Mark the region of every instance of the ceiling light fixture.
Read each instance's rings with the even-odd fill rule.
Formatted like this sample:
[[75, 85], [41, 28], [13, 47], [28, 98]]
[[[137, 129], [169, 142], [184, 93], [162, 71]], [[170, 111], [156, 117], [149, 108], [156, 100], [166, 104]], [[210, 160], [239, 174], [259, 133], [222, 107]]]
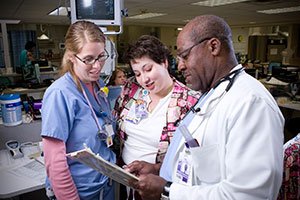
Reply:
[[248, 1], [250, 0], [225, 0], [219, 1], [221, 0], [217, 1], [206, 0], [204, 1], [197, 2], [195, 3], [191, 3], [191, 5], [204, 6], [212, 7], [217, 6], [227, 5], [230, 4], [243, 2]]
[[271, 14], [277, 14], [281, 13], [294, 12], [300, 11], [300, 6], [298, 6], [294, 7], [280, 8], [276, 9], [262, 10], [257, 11], [258, 13]]
[[49, 40], [49, 37], [45, 34], [43, 33], [42, 35], [38, 37], [38, 40]]
[[165, 13], [144, 13], [140, 14], [128, 17], [126, 18], [135, 19], [143, 19], [156, 17], [161, 16], [168, 15]]
[[50, 39], [49, 36], [48, 37], [49, 34], [49, 30], [48, 33], [48, 35], [46, 35], [45, 33], [46, 31], [46, 27], [45, 29], [41, 23], [40, 25], [40, 29], [42, 33], [41, 36], [37, 37], [38, 40], [49, 40]]
[[49, 13], [48, 15], [59, 16], [68, 16], [68, 11], [69, 13], [71, 9], [69, 8], [71, 7], [63, 7], [61, 6], [57, 8]]

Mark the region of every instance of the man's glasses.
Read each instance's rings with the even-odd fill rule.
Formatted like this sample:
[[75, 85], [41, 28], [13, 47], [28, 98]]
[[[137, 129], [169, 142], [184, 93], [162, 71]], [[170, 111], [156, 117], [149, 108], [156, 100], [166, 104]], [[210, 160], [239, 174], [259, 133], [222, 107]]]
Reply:
[[84, 59], [79, 58], [75, 53], [74, 56], [82, 62], [87, 65], [94, 65], [98, 60], [98, 62], [102, 62], [106, 60], [107, 60], [107, 59], [109, 56], [108, 52], [107, 52], [105, 48], [105, 54], [100, 55], [96, 58], [92, 58], [83, 60]]
[[177, 61], [178, 63], [181, 59], [181, 61], [185, 61], [187, 60], [192, 49], [196, 46], [207, 40], [212, 39], [210, 38], [211, 37], [202, 39], [190, 47], [177, 54]]

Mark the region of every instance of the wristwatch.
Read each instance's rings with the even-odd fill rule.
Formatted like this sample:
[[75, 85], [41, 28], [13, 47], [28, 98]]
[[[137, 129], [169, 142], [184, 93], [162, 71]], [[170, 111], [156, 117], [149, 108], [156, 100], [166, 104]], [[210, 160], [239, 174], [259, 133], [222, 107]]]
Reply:
[[163, 193], [161, 193], [161, 200], [169, 200], [169, 195], [170, 189], [172, 182], [168, 181], [165, 185], [163, 189]]

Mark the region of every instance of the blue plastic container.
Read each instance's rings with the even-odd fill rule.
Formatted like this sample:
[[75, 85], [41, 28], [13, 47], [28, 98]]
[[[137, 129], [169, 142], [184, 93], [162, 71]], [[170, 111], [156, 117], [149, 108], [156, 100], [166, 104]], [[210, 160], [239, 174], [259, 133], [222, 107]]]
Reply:
[[22, 105], [21, 101], [20, 96], [19, 94], [3, 94], [1, 95], [0, 96], [0, 103], [1, 107], [3, 124], [6, 126], [14, 126], [18, 125], [22, 123]]

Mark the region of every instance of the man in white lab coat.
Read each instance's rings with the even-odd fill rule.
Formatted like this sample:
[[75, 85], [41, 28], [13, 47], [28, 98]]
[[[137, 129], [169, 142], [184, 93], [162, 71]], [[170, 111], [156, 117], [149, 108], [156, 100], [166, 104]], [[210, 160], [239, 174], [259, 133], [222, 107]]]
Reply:
[[162, 165], [159, 176], [152, 174], [143, 174], [141, 169], [133, 165], [129, 165], [129, 171], [140, 172], [140, 180], [132, 184], [144, 199], [176, 199], [219, 200], [230, 199], [245, 200], [276, 199], [281, 184], [283, 165], [283, 151], [282, 153], [284, 119], [274, 99], [261, 83], [247, 74], [236, 60], [232, 44], [231, 31], [227, 23], [219, 17], [211, 15], [204, 15], [195, 18], [188, 23], [179, 34], [177, 39], [178, 55], [178, 68], [183, 72], [186, 82], [192, 89], [200, 91], [204, 94], [195, 106], [180, 124], [175, 134]]

